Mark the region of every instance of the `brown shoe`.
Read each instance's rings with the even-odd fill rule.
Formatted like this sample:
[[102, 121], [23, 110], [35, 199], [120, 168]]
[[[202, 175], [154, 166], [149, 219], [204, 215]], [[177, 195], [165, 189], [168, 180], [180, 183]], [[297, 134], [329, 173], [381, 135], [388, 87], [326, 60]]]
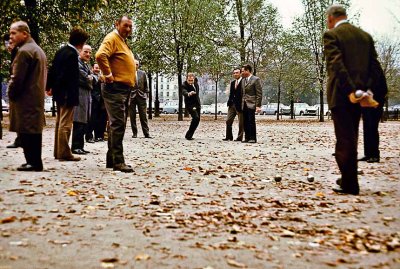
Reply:
[[115, 164], [113, 168], [114, 171], [120, 171], [125, 173], [129, 173], [133, 172], [133, 169], [130, 165], [126, 165], [125, 163], [121, 163], [119, 164]]
[[58, 160], [60, 161], [80, 161], [81, 159], [80, 157], [72, 156], [70, 157], [66, 158], [62, 158]]

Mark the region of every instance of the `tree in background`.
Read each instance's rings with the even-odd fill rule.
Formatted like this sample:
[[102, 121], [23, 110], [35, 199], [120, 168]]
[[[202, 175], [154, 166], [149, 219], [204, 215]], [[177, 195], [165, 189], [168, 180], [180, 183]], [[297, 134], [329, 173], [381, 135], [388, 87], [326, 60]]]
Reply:
[[303, 35], [310, 52], [313, 56], [312, 61], [303, 64], [313, 66], [314, 69], [315, 79], [319, 89], [320, 104], [321, 110], [320, 117], [320, 121], [324, 122], [324, 112], [323, 110], [325, 86], [326, 82], [325, 58], [323, 52], [323, 33], [327, 30], [326, 21], [326, 11], [328, 7], [335, 3], [341, 4], [347, 7], [350, 6], [350, 0], [307, 0], [301, 0], [304, 8], [304, 15], [295, 21], [294, 26], [299, 35]]

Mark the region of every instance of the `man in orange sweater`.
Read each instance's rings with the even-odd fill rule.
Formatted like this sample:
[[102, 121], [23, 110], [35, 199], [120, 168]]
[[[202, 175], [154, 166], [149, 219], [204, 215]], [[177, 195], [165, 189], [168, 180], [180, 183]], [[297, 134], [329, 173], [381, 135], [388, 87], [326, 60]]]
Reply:
[[96, 60], [105, 78], [105, 86], [103, 90], [103, 96], [110, 124], [108, 140], [107, 162], [106, 167], [119, 171], [126, 172], [133, 172], [132, 166], [126, 164], [123, 153], [123, 138], [125, 133], [126, 119], [126, 114], [129, 103], [130, 94], [136, 81], [136, 69], [134, 55], [126, 43], [126, 39], [132, 32], [133, 20], [127, 16], [123, 16], [116, 21], [116, 29], [105, 37], [99, 49], [96, 54]]

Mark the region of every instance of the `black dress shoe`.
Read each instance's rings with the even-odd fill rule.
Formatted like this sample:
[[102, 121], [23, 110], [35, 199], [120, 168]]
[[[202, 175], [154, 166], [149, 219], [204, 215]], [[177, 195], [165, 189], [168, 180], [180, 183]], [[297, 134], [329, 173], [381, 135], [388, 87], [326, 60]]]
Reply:
[[133, 172], [133, 168], [129, 165], [123, 164], [125, 163], [122, 163], [114, 165], [113, 170], [116, 171], [120, 171], [125, 173], [129, 173]]
[[341, 178], [340, 178], [336, 180], [336, 184], [340, 186], [341, 186], [342, 180]]
[[133, 138], [137, 138], [137, 134], [133, 134], [132, 137]]
[[225, 138], [221, 140], [225, 141], [232, 141], [234, 139], [232, 138]]
[[257, 141], [253, 139], [252, 139], [247, 142], [249, 143], [256, 143]]
[[242, 140], [244, 141], [240, 141], [243, 143], [247, 143], [251, 140]]
[[192, 137], [184, 137], [188, 140], [194, 140], [194, 138]]
[[86, 140], [87, 143], [95, 143], [95, 140], [91, 139]]
[[102, 142], [105, 140], [102, 138], [97, 138], [93, 141], [98, 142]]
[[241, 142], [243, 140], [241, 139], [237, 138], [233, 141]]
[[150, 135], [145, 135], [145, 138], [149, 139], [153, 139], [152, 138]]
[[90, 153], [90, 151], [87, 151], [83, 149], [81, 149], [85, 154]]
[[14, 143], [11, 144], [6, 146], [6, 148], [17, 148], [21, 146], [19, 145], [14, 142]]
[[73, 152], [72, 153], [80, 155], [84, 155], [87, 153], [85, 152], [81, 149], [75, 149], [71, 151]]
[[363, 162], [361, 161], [367, 161], [371, 158], [365, 156], [357, 160], [359, 161]]
[[380, 161], [380, 159], [376, 157], [372, 157], [368, 159], [367, 162], [368, 163], [375, 163]]
[[345, 194], [358, 195], [359, 195], [359, 191], [358, 190], [348, 191], [350, 190], [345, 190], [341, 188], [333, 188], [332, 190], [337, 193]]
[[33, 166], [29, 164], [24, 164], [17, 168], [18, 171], [43, 171], [43, 167]]

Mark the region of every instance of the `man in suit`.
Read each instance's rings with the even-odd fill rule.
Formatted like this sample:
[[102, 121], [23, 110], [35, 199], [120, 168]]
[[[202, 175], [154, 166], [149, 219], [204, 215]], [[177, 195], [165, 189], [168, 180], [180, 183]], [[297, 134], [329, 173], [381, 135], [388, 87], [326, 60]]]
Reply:
[[190, 126], [185, 136], [186, 140], [193, 140], [193, 136], [199, 124], [200, 120], [200, 112], [201, 106], [199, 96], [199, 85], [195, 81], [195, 77], [194, 73], [187, 73], [187, 79], [182, 85], [185, 104], [185, 107], [191, 116], [192, 118]]
[[90, 66], [88, 64], [90, 60], [92, 50], [90, 45], [85, 44], [80, 52], [78, 61], [79, 65], [79, 104], [76, 106], [74, 106], [73, 119], [72, 143], [71, 148], [73, 154], [83, 155], [90, 152], [84, 149], [84, 138], [88, 122], [90, 118], [91, 106], [91, 92], [93, 88], [93, 78]]
[[105, 78], [105, 86], [102, 91], [106, 109], [108, 114], [109, 124], [108, 149], [106, 157], [106, 167], [118, 171], [129, 173], [133, 172], [133, 168], [125, 163], [123, 151], [123, 138], [125, 133], [128, 108], [129, 106], [130, 95], [136, 82], [136, 68], [134, 56], [127, 43], [127, 39], [132, 33], [133, 22], [131, 18], [127, 16], [122, 16], [115, 23], [116, 29], [110, 33], [105, 37], [96, 54], [96, 59]]
[[30, 35], [30, 30], [26, 22], [19, 21], [12, 24], [10, 28], [10, 38], [15, 45], [20, 47], [12, 64], [12, 74], [8, 92], [10, 103], [10, 131], [17, 132], [25, 155], [26, 163], [17, 168], [18, 171], [43, 171], [43, 165], [41, 157], [42, 147], [42, 133], [45, 121], [44, 112], [44, 93], [46, 84], [47, 70], [47, 60], [44, 52], [35, 42]]
[[[85, 137], [87, 143], [101, 142], [104, 141], [104, 133], [106, 129], [107, 117], [107, 113], [105, 109], [104, 102], [101, 92], [101, 90], [103, 83], [103, 78], [102, 78], [99, 66], [96, 62], [92, 69], [92, 78], [93, 76], [92, 84], [93, 88], [91, 92], [92, 101], [91, 106], [91, 113], [89, 122]], [[94, 131], [94, 137], [92, 136]]]
[[57, 108], [57, 113], [55, 131], [54, 156], [57, 159], [61, 161], [79, 161], [81, 158], [73, 155], [69, 146], [69, 141], [71, 134], [73, 119], [74, 106], [79, 105], [79, 65], [78, 60], [79, 52], [83, 47], [89, 36], [83, 29], [76, 27], [70, 32], [69, 43], [61, 48], [57, 51], [54, 58], [48, 74], [47, 91], [47, 95], [53, 95]]
[[361, 110], [363, 122], [363, 129], [364, 151], [364, 156], [357, 161], [365, 161], [370, 163], [380, 162], [379, 140], [379, 132], [378, 128], [383, 112], [383, 108], [385, 100], [388, 90], [385, 76], [381, 67], [376, 68], [376, 74], [374, 74], [374, 85], [371, 89], [374, 95], [374, 98], [379, 104], [377, 108], [366, 107], [362, 107]]
[[139, 61], [135, 60], [137, 73], [136, 74], [136, 83], [131, 93], [130, 99], [129, 114], [133, 136], [131, 137], [136, 138], [138, 130], [136, 123], [136, 108], [137, 108], [142, 129], [145, 138], [151, 138], [149, 134], [149, 130], [147, 116], [147, 100], [149, 89], [148, 90], [147, 76], [145, 72], [139, 69]]
[[242, 79], [241, 74], [241, 69], [236, 67], [233, 71], [233, 76], [235, 80], [231, 81], [229, 98], [227, 103], [228, 109], [226, 124], [226, 135], [223, 141], [228, 141], [233, 140], [232, 126], [236, 115], [238, 116], [239, 128], [238, 135], [235, 141], [242, 141], [244, 129], [243, 124], [243, 115], [241, 107], [241, 100], [242, 102], [241, 93], [242, 95], [241, 88], [242, 88], [241, 83]]
[[244, 143], [256, 143], [257, 141], [256, 132], [255, 113], [260, 111], [261, 107], [262, 94], [262, 90], [261, 81], [259, 77], [252, 75], [252, 67], [248, 64], [242, 65], [242, 102], [241, 107], [243, 111], [243, 115], [245, 138]]
[[323, 35], [325, 57], [326, 55], [328, 77], [327, 86], [327, 94], [329, 107], [332, 112], [332, 117], [334, 125], [336, 138], [335, 157], [341, 173], [341, 179], [337, 182], [341, 188], [333, 188], [335, 192], [355, 195], [359, 195], [359, 187], [357, 175], [357, 148], [359, 123], [361, 115], [361, 109], [360, 104], [363, 105], [368, 100], [366, 96], [356, 98], [355, 91], [359, 89], [366, 91], [372, 86], [372, 79], [375, 72], [376, 68], [380, 67], [372, 38], [369, 34], [350, 24], [347, 19], [346, 9], [339, 5], [333, 5], [327, 9], [327, 22], [329, 30]]

